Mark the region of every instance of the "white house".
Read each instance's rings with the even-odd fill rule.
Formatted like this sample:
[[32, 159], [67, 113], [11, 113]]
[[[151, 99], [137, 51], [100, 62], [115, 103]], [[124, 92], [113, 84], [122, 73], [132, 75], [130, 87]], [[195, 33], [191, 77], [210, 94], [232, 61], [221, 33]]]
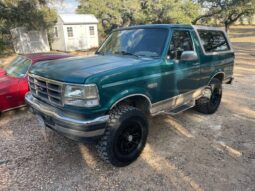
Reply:
[[98, 22], [97, 18], [93, 15], [87, 14], [60, 14], [58, 17], [58, 21], [55, 26], [54, 29], [54, 40], [52, 44], [52, 49], [54, 50], [67, 51], [82, 50], [86, 50], [91, 48], [98, 47], [98, 33], [97, 26]]

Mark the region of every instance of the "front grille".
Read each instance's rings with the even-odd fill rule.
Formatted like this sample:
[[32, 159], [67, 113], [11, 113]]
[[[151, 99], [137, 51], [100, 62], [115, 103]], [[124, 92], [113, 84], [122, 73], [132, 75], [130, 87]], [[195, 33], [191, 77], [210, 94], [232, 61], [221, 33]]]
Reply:
[[36, 97], [53, 104], [54, 105], [62, 106], [63, 105], [62, 100], [63, 83], [58, 82], [48, 79], [36, 76], [33, 76], [29, 75], [28, 80], [31, 93]]

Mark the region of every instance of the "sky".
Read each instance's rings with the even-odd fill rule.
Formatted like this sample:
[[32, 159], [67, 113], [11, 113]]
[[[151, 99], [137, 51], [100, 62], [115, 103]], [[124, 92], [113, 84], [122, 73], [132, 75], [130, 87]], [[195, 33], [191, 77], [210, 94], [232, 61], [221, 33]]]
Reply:
[[55, 3], [54, 7], [58, 10], [58, 13], [75, 13], [76, 7], [77, 9], [78, 4], [77, 0], [63, 0], [63, 3], [61, 4], [56, 5]]

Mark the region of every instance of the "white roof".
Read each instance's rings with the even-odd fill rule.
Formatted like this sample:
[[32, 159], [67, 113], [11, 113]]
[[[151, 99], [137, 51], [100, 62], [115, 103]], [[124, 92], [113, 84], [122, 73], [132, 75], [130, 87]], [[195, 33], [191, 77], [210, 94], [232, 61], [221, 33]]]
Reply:
[[66, 24], [83, 24], [94, 23], [98, 23], [98, 21], [96, 17], [94, 15], [90, 14], [59, 14], [59, 16], [65, 25]]

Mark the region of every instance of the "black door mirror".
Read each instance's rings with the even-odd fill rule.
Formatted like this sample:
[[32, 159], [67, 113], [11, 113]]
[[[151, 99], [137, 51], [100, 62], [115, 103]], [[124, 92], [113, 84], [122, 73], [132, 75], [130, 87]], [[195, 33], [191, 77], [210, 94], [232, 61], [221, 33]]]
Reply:
[[192, 51], [184, 51], [181, 56], [180, 60], [183, 61], [198, 61], [198, 56], [196, 52]]

